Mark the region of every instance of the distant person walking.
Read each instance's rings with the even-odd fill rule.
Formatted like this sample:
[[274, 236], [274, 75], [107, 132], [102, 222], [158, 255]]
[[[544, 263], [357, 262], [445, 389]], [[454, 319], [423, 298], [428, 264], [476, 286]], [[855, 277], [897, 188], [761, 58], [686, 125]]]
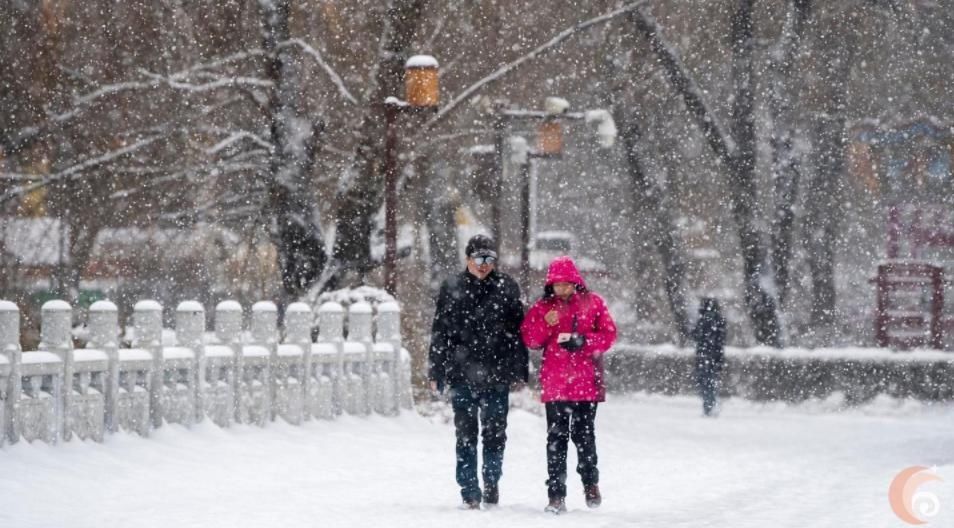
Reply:
[[571, 438], [577, 449], [577, 471], [581, 477], [587, 506], [593, 508], [601, 504], [595, 435], [595, 417], [598, 403], [605, 400], [604, 374], [602, 356], [615, 343], [617, 328], [601, 296], [589, 291], [573, 260], [564, 256], [553, 260], [548, 268], [543, 297], [531, 307], [521, 327], [524, 343], [531, 349], [543, 348], [540, 380], [548, 427], [547, 442], [548, 492], [549, 502], [545, 510], [557, 514], [565, 512], [567, 443]]
[[703, 411], [705, 416], [712, 416], [716, 405], [720, 382], [721, 373], [724, 363], [724, 347], [726, 336], [726, 323], [717, 300], [713, 298], [701, 298], [698, 320], [692, 332], [692, 336], [696, 343], [696, 366], [695, 371], [697, 384], [703, 401]]
[[[467, 270], [446, 279], [441, 286], [433, 322], [429, 358], [429, 376], [431, 391], [440, 392], [448, 388], [453, 409], [456, 434], [456, 480], [460, 487], [464, 509], [480, 509], [481, 498], [486, 505], [496, 505], [499, 501], [498, 481], [501, 477], [511, 386], [524, 386], [528, 376], [528, 353], [520, 339], [520, 325], [524, 312], [519, 286], [511, 277], [496, 270], [497, 256], [495, 241], [479, 234], [471, 239], [466, 246]], [[483, 494], [480, 488], [477, 471], [478, 425], [483, 439]]]

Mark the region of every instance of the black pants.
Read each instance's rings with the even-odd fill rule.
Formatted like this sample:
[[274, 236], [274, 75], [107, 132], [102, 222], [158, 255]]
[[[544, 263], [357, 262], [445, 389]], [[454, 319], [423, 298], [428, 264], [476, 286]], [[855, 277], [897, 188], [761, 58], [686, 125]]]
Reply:
[[721, 368], [708, 363], [701, 362], [697, 365], [696, 372], [696, 377], [697, 383], [703, 402], [703, 411], [706, 416], [711, 415], [717, 401], [718, 394], [720, 387], [720, 374]]
[[509, 406], [509, 387], [502, 385], [483, 389], [472, 389], [465, 386], [453, 387], [451, 391], [456, 433], [456, 479], [461, 488], [461, 495], [464, 501], [479, 501], [481, 497], [477, 468], [478, 440], [478, 428], [480, 424], [483, 448], [483, 478], [485, 486], [497, 484], [502, 474], [502, 465], [506, 439], [506, 431]]
[[571, 438], [576, 447], [578, 460], [577, 471], [580, 475], [584, 486], [598, 484], [599, 478], [595, 440], [595, 419], [597, 402], [560, 402], [545, 403], [548, 428], [547, 444], [548, 494], [551, 498], [562, 498], [566, 496], [566, 463], [568, 442]]

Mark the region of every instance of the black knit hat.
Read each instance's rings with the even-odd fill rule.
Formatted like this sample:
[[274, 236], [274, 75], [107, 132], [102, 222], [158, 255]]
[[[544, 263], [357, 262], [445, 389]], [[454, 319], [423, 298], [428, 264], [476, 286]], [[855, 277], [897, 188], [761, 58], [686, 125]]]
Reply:
[[496, 248], [496, 244], [494, 240], [484, 235], [474, 235], [468, 242], [465, 250], [467, 258], [471, 258], [481, 256], [488, 256], [497, 257]]

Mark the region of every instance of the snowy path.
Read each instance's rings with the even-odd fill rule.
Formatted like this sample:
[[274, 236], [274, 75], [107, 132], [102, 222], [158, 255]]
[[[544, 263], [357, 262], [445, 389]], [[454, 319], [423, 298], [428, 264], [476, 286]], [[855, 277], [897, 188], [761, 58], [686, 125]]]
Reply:
[[314, 422], [298, 428], [279, 423], [264, 430], [246, 427], [221, 430], [204, 424], [193, 431], [168, 426], [148, 440], [126, 435], [111, 436], [105, 445], [75, 442], [53, 447], [20, 444], [0, 449], [0, 526], [11, 527], [313, 527], [464, 528], [562, 526], [730, 527], [803, 526], [904, 527], [889, 509], [885, 493], [893, 475], [909, 465], [935, 465], [947, 483], [935, 484], [942, 510], [929, 524], [950, 526], [954, 510], [954, 409], [884, 401], [852, 412], [821, 412], [823, 405], [792, 407], [729, 401], [718, 420], [701, 419], [696, 399], [617, 396], [599, 409], [597, 429], [604, 504], [599, 510], [586, 510], [570, 456], [569, 515], [554, 517], [541, 513], [545, 502], [544, 420], [526, 411], [513, 411], [501, 490], [501, 506], [493, 511], [461, 511], [453, 473], [453, 428], [438, 419], [406, 414], [398, 418], [342, 418], [333, 422]]

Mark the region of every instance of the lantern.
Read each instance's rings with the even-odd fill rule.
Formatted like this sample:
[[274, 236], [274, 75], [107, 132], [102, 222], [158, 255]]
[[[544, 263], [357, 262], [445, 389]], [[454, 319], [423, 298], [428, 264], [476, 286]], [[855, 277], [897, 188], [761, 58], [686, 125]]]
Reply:
[[545, 120], [539, 126], [537, 133], [537, 155], [541, 156], [552, 157], [560, 156], [562, 152], [562, 146], [563, 140], [562, 127], [559, 121], [555, 120]]
[[408, 59], [405, 65], [405, 95], [406, 101], [410, 106], [422, 108], [436, 107], [439, 103], [438, 61], [433, 57], [428, 55], [416, 55]]

